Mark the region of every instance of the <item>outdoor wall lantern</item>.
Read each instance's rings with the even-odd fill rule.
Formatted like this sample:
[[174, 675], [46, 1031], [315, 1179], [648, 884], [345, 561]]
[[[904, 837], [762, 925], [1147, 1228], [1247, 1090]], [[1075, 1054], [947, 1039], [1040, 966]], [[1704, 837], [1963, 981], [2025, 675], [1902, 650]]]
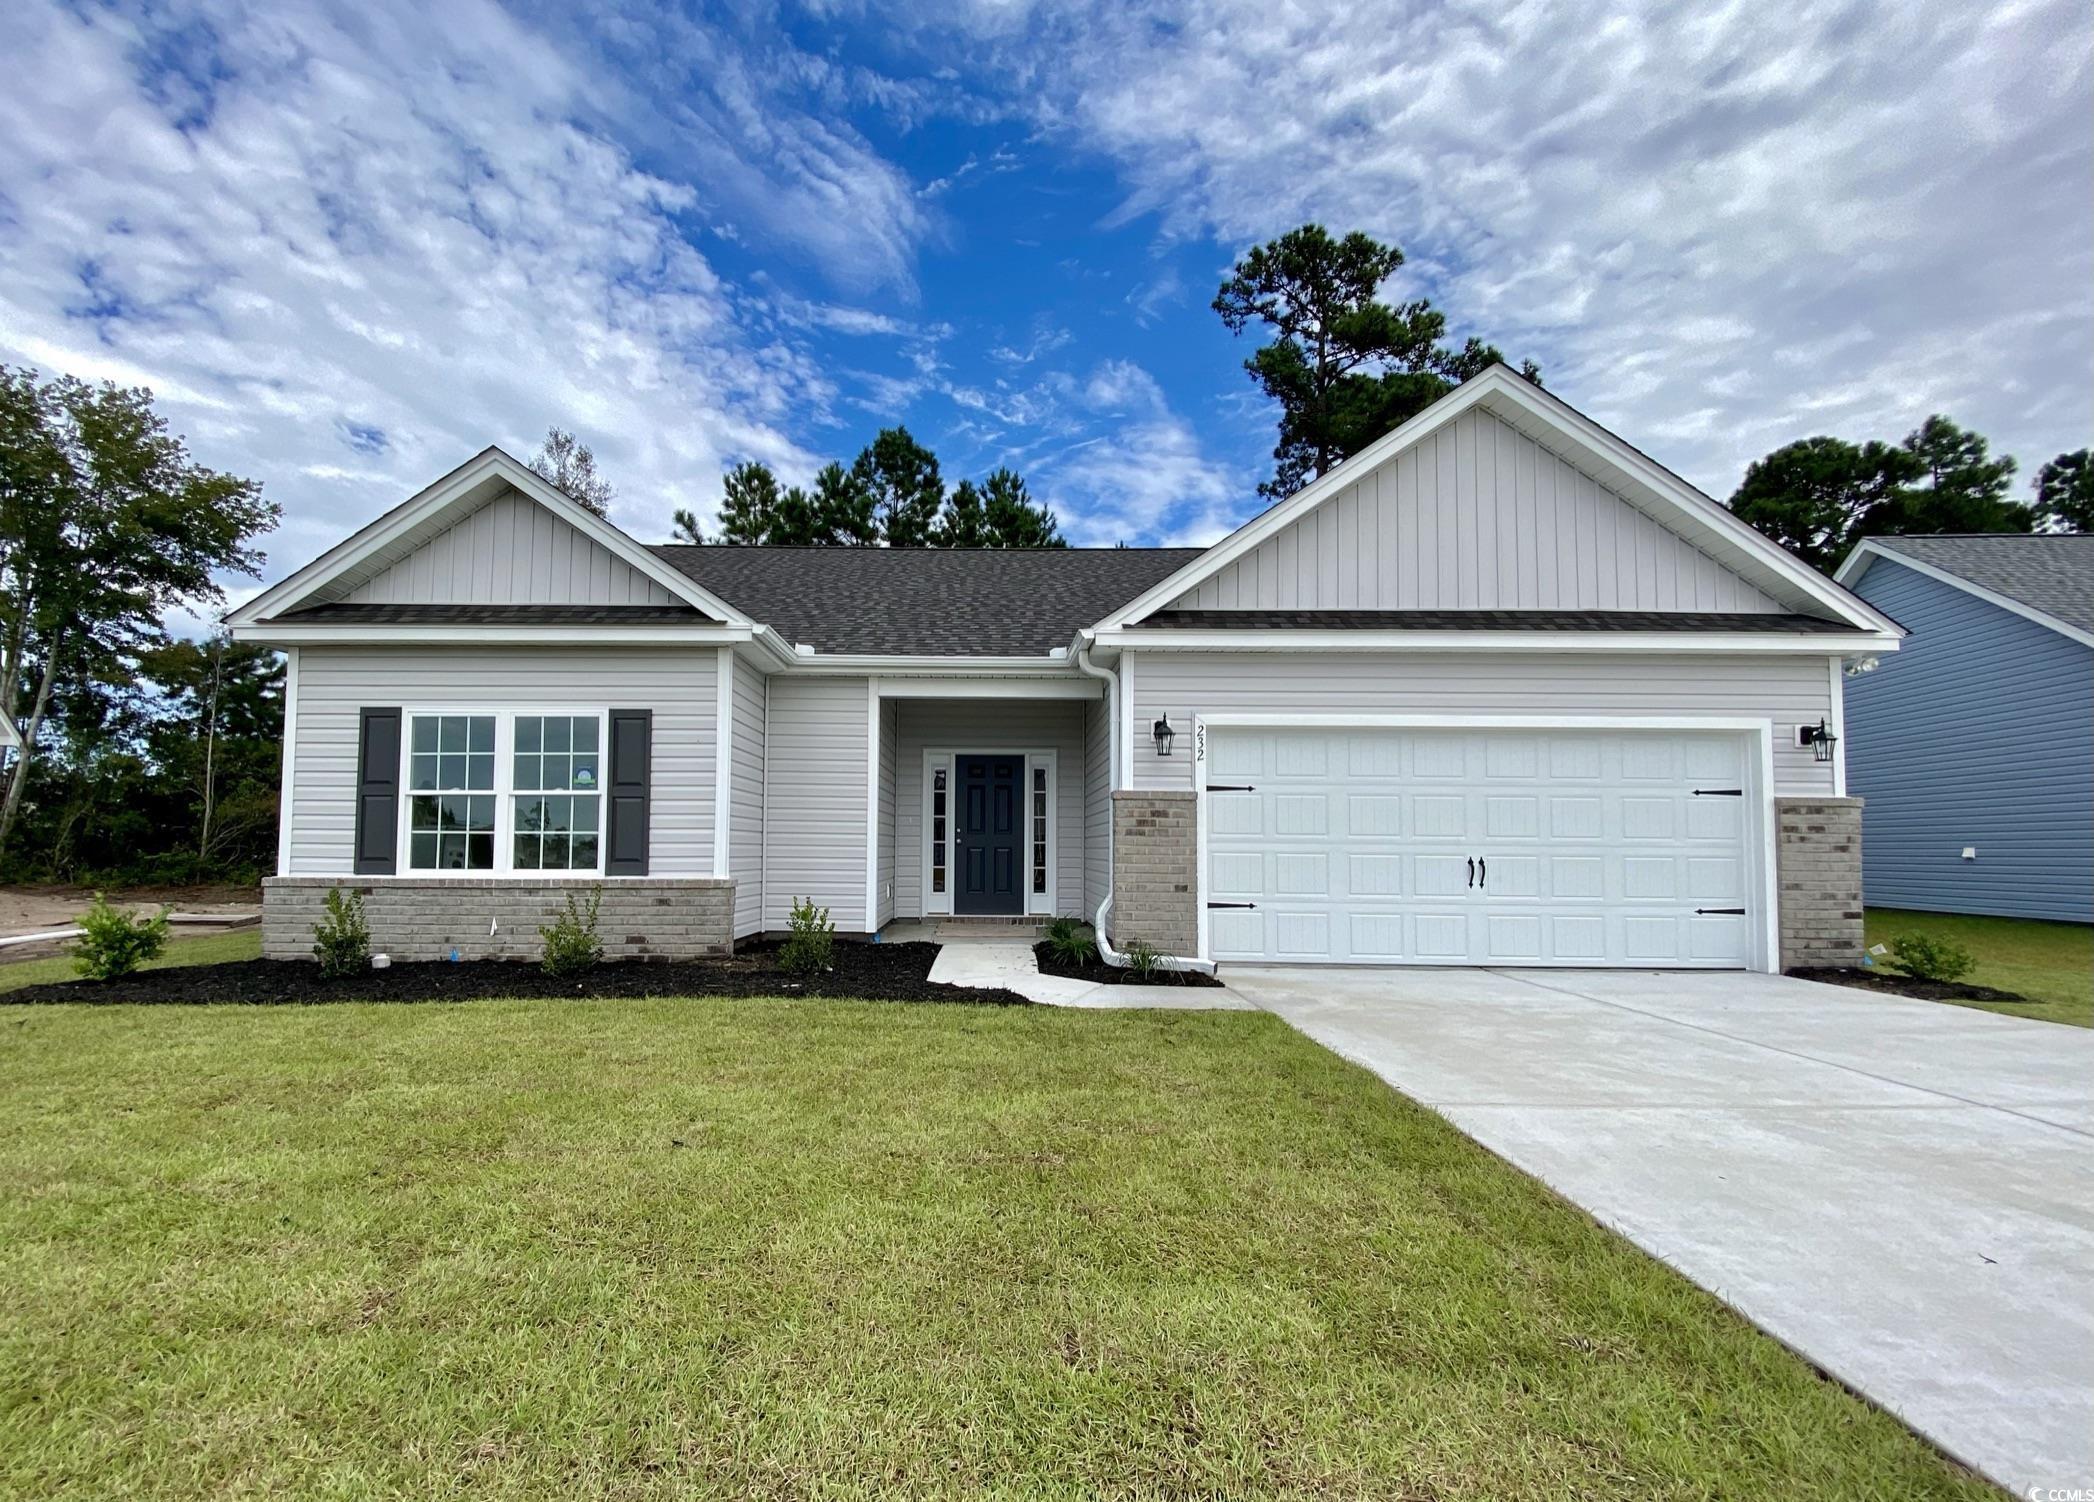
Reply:
[[1152, 733], [1157, 755], [1161, 757], [1168, 757], [1171, 753], [1171, 747], [1176, 733], [1168, 721], [1167, 713], [1158, 718], [1154, 723]]
[[1815, 726], [1800, 726], [1798, 730], [1798, 744], [1812, 748], [1815, 762], [1825, 763], [1833, 760], [1834, 750], [1838, 737], [1830, 730], [1823, 719]]

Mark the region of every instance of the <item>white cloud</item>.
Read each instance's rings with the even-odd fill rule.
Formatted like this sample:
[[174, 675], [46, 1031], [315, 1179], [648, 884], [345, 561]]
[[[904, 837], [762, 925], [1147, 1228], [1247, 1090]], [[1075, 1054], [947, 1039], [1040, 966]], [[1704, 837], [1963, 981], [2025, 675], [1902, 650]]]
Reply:
[[1172, 410], [1160, 386], [1147, 371], [1127, 360], [1108, 360], [1066, 395], [1084, 412], [1086, 436], [1035, 455], [1028, 469], [1036, 490], [1057, 511], [1072, 542], [1089, 547], [1152, 540], [1167, 546], [1204, 544], [1228, 533], [1242, 518], [1236, 514], [1253, 486], [1207, 457], [1192, 426]]

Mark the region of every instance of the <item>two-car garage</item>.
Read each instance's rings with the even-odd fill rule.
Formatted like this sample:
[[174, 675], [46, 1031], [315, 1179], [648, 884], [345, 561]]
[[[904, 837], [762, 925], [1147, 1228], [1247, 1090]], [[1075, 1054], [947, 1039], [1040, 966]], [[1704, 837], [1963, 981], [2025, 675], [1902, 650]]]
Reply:
[[1198, 750], [1206, 953], [1223, 962], [1751, 968], [1762, 961], [1768, 907], [1761, 736], [1747, 729], [1295, 724], [1203, 725]]

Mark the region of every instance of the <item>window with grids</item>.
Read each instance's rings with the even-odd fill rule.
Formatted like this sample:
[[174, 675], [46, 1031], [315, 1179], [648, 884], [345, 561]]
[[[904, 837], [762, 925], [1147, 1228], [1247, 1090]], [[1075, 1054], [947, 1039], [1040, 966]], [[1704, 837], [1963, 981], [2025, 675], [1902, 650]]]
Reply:
[[947, 888], [947, 862], [948, 772], [940, 767], [933, 772], [932, 813], [931, 889], [935, 893], [944, 893]]
[[495, 863], [495, 717], [490, 715], [416, 715], [412, 721], [408, 774], [410, 870], [493, 871]]
[[1043, 766], [1034, 766], [1031, 775], [1031, 835], [1032, 839], [1031, 890], [1034, 894], [1045, 894], [1047, 887], [1048, 792], [1047, 769]]
[[595, 870], [599, 866], [601, 725], [595, 716], [518, 715], [514, 720], [512, 866], [516, 870]]

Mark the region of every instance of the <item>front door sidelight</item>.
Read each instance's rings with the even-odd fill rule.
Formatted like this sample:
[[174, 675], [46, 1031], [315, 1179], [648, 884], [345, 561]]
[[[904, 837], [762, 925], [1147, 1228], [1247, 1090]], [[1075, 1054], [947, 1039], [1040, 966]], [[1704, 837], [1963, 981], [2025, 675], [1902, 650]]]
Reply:
[[1015, 915], [1024, 912], [1023, 807], [1024, 757], [1017, 755], [964, 755], [957, 758], [955, 771], [957, 784], [956, 859], [958, 873], [954, 907], [956, 914]]

